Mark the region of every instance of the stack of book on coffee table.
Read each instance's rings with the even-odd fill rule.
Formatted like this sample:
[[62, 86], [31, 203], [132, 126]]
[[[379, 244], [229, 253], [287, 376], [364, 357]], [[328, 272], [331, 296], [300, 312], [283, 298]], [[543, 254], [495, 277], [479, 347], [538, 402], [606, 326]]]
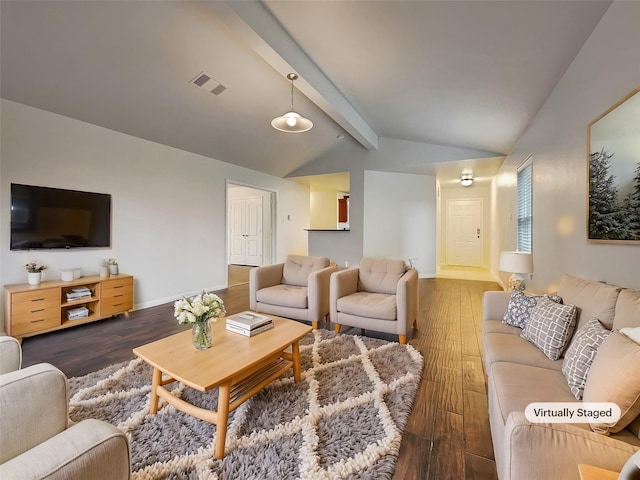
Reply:
[[246, 311], [235, 315], [231, 316], [226, 319], [226, 329], [232, 332], [241, 334], [250, 337], [274, 327], [273, 320], [269, 317], [250, 311]]

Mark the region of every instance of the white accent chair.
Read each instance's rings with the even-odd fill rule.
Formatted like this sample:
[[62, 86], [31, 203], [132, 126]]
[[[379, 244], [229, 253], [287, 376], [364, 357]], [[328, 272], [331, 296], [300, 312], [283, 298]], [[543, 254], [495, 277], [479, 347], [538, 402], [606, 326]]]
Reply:
[[364, 257], [361, 262], [359, 268], [346, 269], [333, 273], [330, 280], [330, 313], [336, 333], [340, 332], [341, 325], [344, 325], [399, 335], [399, 343], [406, 343], [408, 333], [412, 325], [415, 326], [418, 312], [418, 275], [415, 269], [407, 267], [402, 260], [368, 258]]
[[21, 369], [21, 346], [14, 337], [2, 336], [0, 342], [0, 435], [2, 439], [0, 451], [0, 478], [4, 480], [14, 479], [29, 480], [43, 479], [52, 480], [118, 480], [131, 478], [129, 445], [124, 432], [105, 422], [89, 418], [74, 425], [68, 418], [68, 390], [66, 377], [61, 371], [49, 364], [43, 363]]
[[321, 257], [294, 255], [289, 255], [284, 263], [258, 267], [251, 269], [249, 280], [250, 310], [292, 319], [310, 322], [313, 328], [317, 330], [318, 322], [325, 319], [329, 325], [329, 281], [331, 273], [337, 271], [337, 265], [327, 258]]

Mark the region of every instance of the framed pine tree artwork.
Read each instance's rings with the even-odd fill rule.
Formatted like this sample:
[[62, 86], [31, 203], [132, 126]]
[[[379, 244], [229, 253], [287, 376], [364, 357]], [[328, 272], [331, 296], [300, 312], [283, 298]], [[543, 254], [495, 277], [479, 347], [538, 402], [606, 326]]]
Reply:
[[632, 92], [601, 115], [590, 124], [588, 130], [588, 177], [589, 181], [588, 194], [588, 204], [587, 233], [589, 242], [640, 244], [640, 87]]

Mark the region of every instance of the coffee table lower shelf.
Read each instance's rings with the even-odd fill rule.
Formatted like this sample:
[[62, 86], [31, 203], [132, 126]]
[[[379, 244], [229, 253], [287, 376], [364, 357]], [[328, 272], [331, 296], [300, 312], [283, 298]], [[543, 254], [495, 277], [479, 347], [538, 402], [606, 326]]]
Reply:
[[229, 414], [245, 401], [260, 391], [267, 385], [284, 374], [288, 370], [294, 367], [294, 361], [280, 357], [289, 355], [284, 353], [278, 358], [258, 365], [235, 383], [231, 380], [219, 385], [218, 402], [218, 407], [217, 411], [205, 409], [189, 403], [177, 397], [163, 386], [177, 381], [169, 376], [163, 376], [161, 370], [154, 368], [151, 396], [150, 413], [155, 414], [158, 409], [158, 399], [161, 398], [178, 410], [192, 416], [216, 425], [216, 443], [214, 453], [216, 459], [223, 459], [228, 419]]
[[[150, 399], [150, 414], [157, 414], [160, 397], [168, 404], [189, 415], [216, 425], [216, 437], [214, 449], [215, 459], [221, 459], [224, 455], [229, 413], [287, 371], [293, 369], [293, 378], [296, 383], [301, 381], [301, 373], [299, 340], [311, 331], [310, 327], [294, 321], [272, 316], [275, 327], [254, 337], [247, 337], [226, 331], [223, 322], [214, 323], [214, 336], [216, 343], [211, 349], [203, 351], [194, 349], [191, 343], [191, 331], [185, 331], [134, 349], [135, 354], [153, 367], [152, 384]], [[176, 381], [204, 393], [218, 387], [218, 402], [216, 410], [199, 407], [173, 395], [165, 386]]]

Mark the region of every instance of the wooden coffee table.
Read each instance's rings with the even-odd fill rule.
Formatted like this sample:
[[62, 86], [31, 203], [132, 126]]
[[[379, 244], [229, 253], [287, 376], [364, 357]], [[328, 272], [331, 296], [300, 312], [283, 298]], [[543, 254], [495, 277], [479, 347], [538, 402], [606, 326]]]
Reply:
[[[224, 456], [227, 425], [229, 413], [292, 367], [295, 381], [300, 382], [300, 363], [299, 340], [311, 331], [311, 327], [292, 320], [271, 316], [274, 321], [274, 328], [249, 338], [226, 330], [226, 322], [223, 318], [213, 324], [213, 346], [206, 350], [198, 350], [191, 343], [191, 329], [134, 349], [133, 353], [154, 367], [150, 403], [150, 414], [157, 414], [159, 397], [163, 398], [167, 403], [188, 414], [217, 425], [214, 455], [217, 460]], [[177, 380], [194, 389], [205, 392], [218, 386], [219, 392], [217, 411], [205, 409], [191, 404], [173, 395], [164, 386]]]

